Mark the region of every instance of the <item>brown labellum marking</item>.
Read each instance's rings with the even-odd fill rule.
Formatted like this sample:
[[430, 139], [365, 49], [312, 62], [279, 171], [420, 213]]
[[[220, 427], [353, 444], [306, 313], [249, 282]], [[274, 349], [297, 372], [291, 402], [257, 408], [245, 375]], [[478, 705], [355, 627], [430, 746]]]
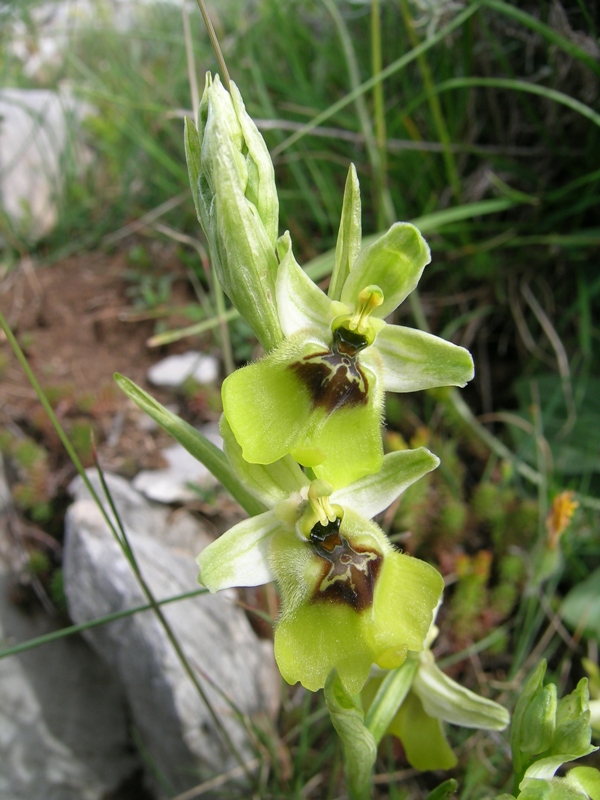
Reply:
[[313, 550], [323, 563], [323, 571], [322, 578], [312, 597], [313, 602], [325, 601], [346, 604], [358, 612], [372, 607], [375, 583], [384, 557], [376, 551], [352, 547], [348, 541], [339, 531], [341, 520], [337, 519], [325, 527], [316, 523], [311, 532], [310, 541]]
[[354, 354], [369, 344], [364, 337], [360, 337], [361, 343], [348, 344], [336, 331], [334, 335], [334, 352], [328, 351], [309, 355], [290, 365], [310, 394], [313, 408], [323, 408], [330, 413], [344, 407], [353, 407], [366, 404], [368, 399], [368, 381], [356, 359]]

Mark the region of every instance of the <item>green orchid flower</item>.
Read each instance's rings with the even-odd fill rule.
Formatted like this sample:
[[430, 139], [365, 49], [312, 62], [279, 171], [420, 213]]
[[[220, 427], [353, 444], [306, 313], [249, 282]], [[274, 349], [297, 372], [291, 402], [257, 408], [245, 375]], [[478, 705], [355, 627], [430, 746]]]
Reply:
[[[506, 728], [510, 719], [508, 711], [498, 703], [480, 696], [456, 683], [437, 667], [430, 646], [438, 631], [434, 624], [428, 636], [425, 649], [419, 653], [409, 654], [409, 659], [417, 664], [410, 687], [386, 731], [395, 736], [402, 742], [407, 760], [414, 767], [422, 771], [453, 768], [457, 763], [457, 759], [446, 738], [443, 722], [467, 728], [490, 730], [502, 730]], [[376, 679], [364, 689], [368, 694], [367, 701], [373, 698], [381, 681]]]
[[277, 309], [284, 340], [263, 359], [231, 374], [223, 384], [223, 410], [243, 451], [244, 458], [252, 463], [269, 464], [288, 454], [330, 483], [347, 484], [380, 468], [383, 457], [381, 422], [384, 391], [408, 392], [449, 385], [464, 386], [474, 375], [472, 358], [467, 350], [423, 331], [385, 323], [385, 319], [413, 290], [430, 258], [429, 248], [418, 230], [409, 223], [395, 223], [388, 232], [360, 253], [360, 203], [357, 176], [352, 166], [348, 177], [334, 269], [327, 296], [295, 262], [288, 233], [278, 240], [279, 267], [276, 278]]
[[355, 695], [364, 685], [373, 662], [386, 670], [401, 665], [409, 652], [421, 650], [444, 585], [439, 573], [426, 563], [396, 551], [383, 532], [370, 518], [382, 511], [410, 485], [438, 465], [438, 459], [424, 448], [386, 455], [380, 473], [363, 478], [347, 486], [335, 489], [322, 480], [310, 480], [289, 455], [267, 466], [247, 463], [226, 421], [222, 426], [226, 457], [242, 482], [268, 510], [233, 527], [198, 555], [199, 581], [213, 592], [230, 587], [259, 585], [276, 579], [281, 590], [282, 610], [275, 632], [275, 656], [282, 675], [291, 684], [298, 682], [313, 692], [323, 687], [331, 670], [336, 668], [346, 690]]

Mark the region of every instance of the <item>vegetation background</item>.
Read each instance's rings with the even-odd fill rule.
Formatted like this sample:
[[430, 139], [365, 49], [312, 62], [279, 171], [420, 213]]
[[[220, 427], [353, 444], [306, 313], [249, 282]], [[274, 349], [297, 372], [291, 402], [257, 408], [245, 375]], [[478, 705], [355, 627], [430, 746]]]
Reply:
[[[418, 325], [472, 350], [477, 378], [464, 392], [432, 391], [419, 396], [388, 396], [386, 444], [389, 449], [425, 444], [442, 458], [440, 470], [417, 483], [381, 523], [401, 547], [437, 565], [448, 585], [436, 650], [439, 663], [466, 685], [512, 706], [523, 678], [544, 655], [562, 694], [598, 661], [600, 570], [600, 388], [599, 347], [600, 294], [598, 201], [600, 193], [600, 6], [581, 0], [530, 2], [434, 0], [260, 0], [229, 2], [208, 6], [229, 68], [273, 155], [281, 206], [281, 230], [290, 229], [297, 259], [324, 282], [331, 267], [347, 165], [355, 162], [362, 186], [364, 235], [380, 232], [396, 219], [417, 221], [432, 247], [433, 258], [410, 305], [397, 311], [401, 324]], [[80, 134], [92, 154], [83, 176], [66, 152], [57, 224], [41, 241], [29, 242], [5, 213], [0, 217], [2, 281], [6, 290], [17, 273], [32, 266], [40, 277], [102, 255], [116, 271], [128, 298], [121, 314], [123, 341], [138, 324], [138, 339], [159, 346], [219, 348], [223, 344], [206, 251], [189, 192], [183, 149], [183, 117], [197, 107], [205, 70], [216, 71], [216, 62], [196, 7], [160, 2], [136, 6], [133, 24], [117, 25], [113, 5], [102, 0], [65, 4], [83, 10], [54, 31], [60, 51], [32, 73], [23, 67], [39, 52], [42, 21], [56, 4], [22, 0], [3, 4], [0, 32], [0, 82], [4, 87], [50, 88], [64, 85], [95, 109]], [[43, 414], [20, 420], [9, 395], [3, 395], [1, 450], [16, 466], [15, 502], [22, 517], [60, 541], [69, 468]], [[284, 701], [279, 730], [291, 757], [288, 771], [273, 757], [264, 796], [318, 796], [339, 797], [339, 753], [320, 698], [307, 696], [300, 706]], [[126, 453], [108, 452], [104, 423], [119, 401], [107, 386], [111, 366], [85, 391], [48, 379], [45, 384], [52, 405], [69, 404], [63, 422], [84, 463], [90, 463], [89, 430], [96, 429], [100, 450], [123, 472], [132, 473], [141, 463], [132, 440]], [[460, 797], [476, 799], [503, 788], [510, 772], [506, 747], [480, 733], [449, 732], [459, 755]], [[399, 746], [390, 740], [381, 748], [377, 797], [421, 797], [439, 781], [408, 773]], [[60, 563], [36, 540], [27, 542], [28, 561], [19, 580], [40, 590], [60, 609]], [[258, 354], [247, 327], [231, 318], [223, 364], [241, 364]], [[218, 414], [218, 393], [193, 387], [182, 401], [188, 419], [205, 419]], [[559, 531], [556, 497], [578, 502], [573, 518]], [[6, 343], [0, 351], [0, 372], [12, 368]], [[14, 47], [16, 29], [29, 50], [25, 59]], [[35, 343], [19, 337], [26, 353]]]

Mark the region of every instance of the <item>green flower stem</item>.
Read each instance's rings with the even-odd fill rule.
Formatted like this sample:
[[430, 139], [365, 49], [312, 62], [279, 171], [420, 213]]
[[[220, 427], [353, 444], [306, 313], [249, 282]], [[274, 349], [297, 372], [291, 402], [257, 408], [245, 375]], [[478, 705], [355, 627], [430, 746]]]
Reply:
[[219, 64], [219, 69], [225, 86], [229, 91], [230, 85], [230, 78], [224, 57], [221, 50], [220, 45], [209, 15], [205, 5], [204, 0], [197, 0], [198, 5], [201, 13], [212, 45]]
[[[82, 623], [76, 624], [15, 644], [0, 651], [0, 660], [6, 657], [18, 654], [61, 639], [129, 616], [153, 609], [152, 603], [146, 603], [134, 607], [105, 615]], [[156, 601], [156, 604], [160, 606], [188, 599], [208, 593], [207, 589], [200, 587], [194, 590]]]
[[364, 723], [364, 715], [359, 702], [346, 691], [340, 680], [336, 670], [332, 670], [326, 682], [324, 689], [325, 698], [332, 722], [342, 742], [346, 772], [348, 795], [351, 800], [367, 800], [371, 799], [372, 773], [377, 754], [377, 743]]
[[228, 322], [225, 316], [226, 312], [224, 294], [213, 267], [213, 287], [221, 335], [222, 353], [224, 361], [226, 374], [230, 375], [235, 369], [230, 337], [229, 333]]

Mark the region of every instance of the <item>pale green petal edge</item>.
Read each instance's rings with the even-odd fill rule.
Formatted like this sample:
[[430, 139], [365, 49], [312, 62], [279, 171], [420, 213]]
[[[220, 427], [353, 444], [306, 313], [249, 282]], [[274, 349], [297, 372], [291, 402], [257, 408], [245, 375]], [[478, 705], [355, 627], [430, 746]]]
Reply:
[[495, 702], [480, 696], [461, 686], [446, 675], [433, 663], [421, 663], [413, 683], [413, 689], [419, 697], [427, 714], [450, 723], [464, 727], [491, 730], [504, 730], [510, 721], [509, 712], [502, 706]]
[[297, 263], [293, 255], [290, 234], [286, 231], [278, 241], [277, 248], [280, 261], [276, 281], [277, 305], [281, 327], [285, 336], [290, 336], [302, 330], [309, 329], [320, 338], [331, 339], [330, 325], [333, 318], [331, 311], [331, 302], [327, 297]]
[[273, 511], [269, 511], [254, 517], [250, 518], [239, 523], [225, 533], [203, 550], [196, 559], [200, 569], [198, 580], [213, 593], [223, 589], [241, 586], [255, 586], [264, 584], [274, 580], [268, 558], [273, 535], [280, 529], [282, 524]]
[[381, 359], [385, 390], [396, 392], [409, 392], [445, 386], [463, 386], [474, 377], [474, 369], [473, 360], [468, 350], [431, 334], [415, 329], [391, 325], [387, 325], [378, 335], [374, 347]]
[[439, 459], [426, 448], [422, 447], [414, 450], [399, 451], [385, 455], [380, 472], [367, 475], [348, 486], [333, 493], [331, 501], [350, 508], [369, 519], [384, 511], [391, 503], [411, 485], [440, 464]]

